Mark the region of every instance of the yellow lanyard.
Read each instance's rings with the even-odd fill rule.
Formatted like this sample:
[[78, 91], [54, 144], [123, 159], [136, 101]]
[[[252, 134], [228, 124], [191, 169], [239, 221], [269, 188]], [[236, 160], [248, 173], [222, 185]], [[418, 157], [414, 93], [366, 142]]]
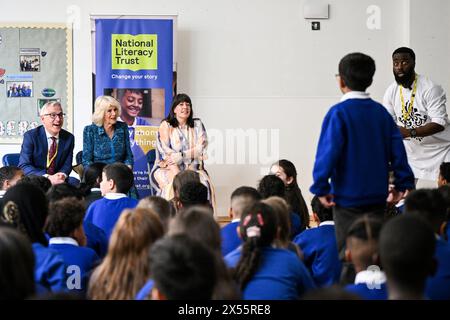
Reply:
[[55, 159], [57, 155], [58, 149], [58, 145], [55, 140], [56, 145], [56, 149], [55, 153], [51, 159], [49, 157], [49, 151], [47, 154], [47, 168], [49, 168], [51, 164]]
[[402, 116], [404, 121], [406, 121], [410, 116], [413, 110], [413, 107], [415, 96], [417, 89], [417, 74], [415, 74], [415, 77], [413, 85], [413, 92], [412, 90], [409, 107], [407, 110], [404, 100], [403, 93], [403, 87], [404, 86], [400, 85], [400, 95], [402, 110]]

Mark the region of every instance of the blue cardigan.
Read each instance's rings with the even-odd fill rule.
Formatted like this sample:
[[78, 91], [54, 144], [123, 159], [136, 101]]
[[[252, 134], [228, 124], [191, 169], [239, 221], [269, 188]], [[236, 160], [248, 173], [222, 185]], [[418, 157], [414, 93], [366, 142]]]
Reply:
[[[384, 204], [388, 195], [388, 174], [390, 170], [394, 171], [396, 190], [403, 191], [414, 187], [414, 176], [408, 164], [402, 137], [391, 116], [382, 105], [369, 98], [363, 99], [354, 99], [350, 98], [333, 106], [326, 115], [323, 122], [313, 172], [314, 182], [309, 191], [318, 196], [333, 194], [335, 203], [342, 207], [358, 207], [370, 205]], [[331, 177], [331, 184], [328, 182]]]

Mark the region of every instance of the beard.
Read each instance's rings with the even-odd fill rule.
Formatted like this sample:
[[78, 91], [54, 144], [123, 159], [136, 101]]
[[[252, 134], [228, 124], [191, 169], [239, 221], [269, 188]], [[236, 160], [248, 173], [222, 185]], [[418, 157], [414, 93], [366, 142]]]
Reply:
[[408, 88], [412, 83], [414, 81], [415, 71], [412, 67], [410, 70], [401, 77], [400, 77], [394, 72], [395, 81], [400, 85], [401, 85], [404, 87]]

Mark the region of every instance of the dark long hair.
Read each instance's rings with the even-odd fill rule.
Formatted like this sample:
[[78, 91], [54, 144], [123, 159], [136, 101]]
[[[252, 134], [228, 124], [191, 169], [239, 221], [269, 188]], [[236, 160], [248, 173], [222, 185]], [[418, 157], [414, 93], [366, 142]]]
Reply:
[[187, 209], [179, 213], [170, 223], [168, 235], [171, 236], [178, 234], [186, 234], [191, 238], [205, 244], [215, 255], [217, 273], [216, 283], [212, 297], [214, 299], [226, 300], [231, 299], [235, 300], [240, 298], [238, 294], [234, 283], [228, 270], [223, 261], [221, 250], [221, 241], [220, 228], [213, 216], [212, 210], [203, 206], [192, 206]]
[[308, 208], [302, 194], [297, 182], [297, 172], [295, 166], [291, 161], [284, 159], [279, 160], [277, 164], [283, 169], [287, 177], [288, 178], [292, 178], [292, 182], [286, 186], [286, 191], [285, 198], [292, 210], [292, 211], [297, 213], [301, 218], [301, 228], [302, 230], [306, 229], [309, 225], [309, 220], [310, 220]]
[[190, 98], [187, 94], [181, 93], [175, 96], [172, 103], [170, 112], [168, 116], [162, 121], [166, 121], [173, 127], [178, 127], [179, 123], [174, 112], [174, 110], [178, 105], [179, 104], [183, 102], [189, 103], [191, 107], [190, 114], [187, 120], [187, 125], [192, 128], [194, 127], [193, 110], [193, 108], [192, 103]]
[[245, 209], [242, 215], [240, 223], [240, 234], [243, 241], [242, 251], [240, 259], [234, 271], [234, 277], [242, 291], [259, 268], [262, 258], [262, 249], [271, 245], [275, 239], [277, 228], [277, 221], [276, 216], [273, 210], [269, 205], [259, 202], [258, 202], [253, 205]]
[[100, 182], [97, 181], [98, 177], [101, 182], [102, 178], [102, 174], [103, 170], [106, 165], [105, 163], [95, 162], [90, 165], [86, 168], [84, 169], [83, 173], [82, 180], [79, 186], [80, 191], [86, 196], [90, 194], [91, 193], [91, 189], [97, 187], [97, 189], [100, 185]]
[[27, 298], [35, 293], [34, 272], [35, 259], [31, 244], [25, 236], [12, 228], [3, 226], [0, 230], [0, 300], [22, 300]]
[[5, 194], [3, 199], [4, 203], [4, 206], [2, 214], [2, 219], [6, 222], [12, 225], [21, 232], [33, 243], [38, 242], [47, 247], [47, 240], [43, 232], [44, 225], [48, 214], [48, 203], [45, 194], [37, 186], [27, 183], [21, 183], [9, 189]]

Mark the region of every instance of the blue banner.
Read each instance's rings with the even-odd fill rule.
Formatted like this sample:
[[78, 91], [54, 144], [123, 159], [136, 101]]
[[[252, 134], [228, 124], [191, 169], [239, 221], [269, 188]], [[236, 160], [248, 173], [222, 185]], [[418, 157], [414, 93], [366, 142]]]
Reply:
[[149, 170], [154, 158], [155, 140], [159, 123], [169, 112], [173, 94], [173, 21], [161, 19], [96, 19], [95, 52], [95, 74], [95, 96], [110, 95], [116, 98], [121, 104], [121, 113], [120, 120], [128, 124], [131, 144], [135, 162], [133, 168], [135, 179], [135, 185], [141, 198], [150, 194]]

